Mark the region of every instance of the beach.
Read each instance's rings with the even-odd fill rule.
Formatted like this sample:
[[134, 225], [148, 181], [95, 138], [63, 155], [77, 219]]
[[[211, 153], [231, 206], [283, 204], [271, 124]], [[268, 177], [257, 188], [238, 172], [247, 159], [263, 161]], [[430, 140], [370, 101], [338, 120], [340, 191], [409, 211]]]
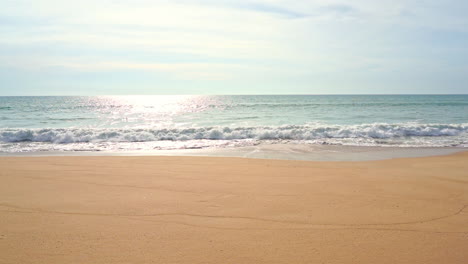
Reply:
[[172, 1], [41, 1], [1, 1], [0, 18], [0, 218], [0, 264], [418, 264], [468, 264], [468, 1], [308, 1], [248, 0], [228, 1], [194, 0]]
[[468, 252], [468, 151], [444, 156], [402, 158], [370, 161], [312, 161], [257, 159], [226, 157], [112, 156], [0, 157], [0, 263], [426, 263], [467, 263]]

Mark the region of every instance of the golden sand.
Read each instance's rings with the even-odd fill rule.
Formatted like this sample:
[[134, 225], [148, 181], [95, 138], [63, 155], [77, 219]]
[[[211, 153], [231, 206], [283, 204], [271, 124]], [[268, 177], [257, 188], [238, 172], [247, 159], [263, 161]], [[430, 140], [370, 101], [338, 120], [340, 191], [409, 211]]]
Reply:
[[468, 263], [468, 152], [448, 156], [400, 159], [364, 162], [319, 162], [199, 157], [0, 157], [0, 263], [247, 263], [371, 263], [375, 264], [388, 263]]

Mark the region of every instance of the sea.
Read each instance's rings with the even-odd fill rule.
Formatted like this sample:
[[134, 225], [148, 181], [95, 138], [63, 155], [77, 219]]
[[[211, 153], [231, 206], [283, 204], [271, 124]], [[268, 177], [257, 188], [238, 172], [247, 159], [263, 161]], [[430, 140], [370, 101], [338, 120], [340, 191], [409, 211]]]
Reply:
[[468, 95], [219, 95], [201, 96], [177, 95], [172, 96], [152, 95], [132, 95], [128, 96], [100, 96], [0, 97], [0, 153], [6, 154], [25, 153], [57, 153], [98, 152], [109, 153], [142, 152], [151, 153], [159, 151], [206, 149], [231, 149], [269, 145], [312, 146], [340, 146], [386, 148], [451, 148], [468, 149]]

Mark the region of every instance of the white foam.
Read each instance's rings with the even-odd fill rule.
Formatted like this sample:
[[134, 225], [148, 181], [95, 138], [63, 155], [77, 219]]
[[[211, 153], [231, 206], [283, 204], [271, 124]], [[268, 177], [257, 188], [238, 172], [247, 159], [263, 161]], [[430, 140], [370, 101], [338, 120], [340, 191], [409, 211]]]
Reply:
[[157, 142], [166, 141], [179, 142], [203, 140], [208, 141], [217, 141], [221, 140], [228, 141], [240, 140], [269, 141], [282, 141], [286, 140], [297, 141], [302, 141], [313, 144], [328, 144], [366, 146], [386, 145], [393, 146], [466, 146], [468, 142], [468, 124], [425, 124], [405, 123], [395, 124], [376, 123], [372, 124], [352, 125], [332, 125], [314, 124], [302, 126], [293, 125], [274, 127], [214, 127], [159, 129], [83, 128], [51, 129], [0, 129], [0, 142], [7, 143], [34, 142], [58, 144], [85, 143], [108, 143]]

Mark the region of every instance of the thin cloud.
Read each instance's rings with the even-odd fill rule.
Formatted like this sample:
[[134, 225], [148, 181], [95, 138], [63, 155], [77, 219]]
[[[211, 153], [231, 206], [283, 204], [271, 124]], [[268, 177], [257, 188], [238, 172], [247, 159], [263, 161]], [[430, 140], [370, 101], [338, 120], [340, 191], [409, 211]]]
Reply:
[[244, 3], [240, 2], [237, 4], [232, 6], [234, 7], [242, 9], [246, 9], [252, 11], [273, 14], [278, 15], [289, 18], [302, 18], [307, 17], [310, 15], [303, 13], [294, 11], [283, 7], [265, 4], [266, 3]]
[[89, 72], [138, 71], [161, 72], [169, 74], [178, 79], [185, 80], [203, 80], [207, 81], [214, 80], [228, 80], [233, 79], [233, 72], [241, 70], [257, 70], [264, 71], [265, 69], [258, 68], [256, 69], [249, 65], [218, 63], [146, 63], [123, 61], [109, 61], [97, 62], [95, 60], [88, 62], [81, 61], [69, 62], [50, 62], [40, 68], [60, 68], [74, 71]]
[[280, 17], [293, 19], [296, 18], [301, 18], [309, 16], [307, 13], [297, 11], [280, 4], [272, 4], [268, 1], [242, 1], [236, 0], [232, 1], [226, 0], [189, 0], [178, 0], [177, 3], [181, 3], [185, 4], [202, 6], [207, 7], [211, 7], [233, 9], [242, 10], [252, 12], [261, 13], [278, 16]]
[[336, 5], [328, 5], [321, 8], [321, 11], [339, 13], [343, 14], [358, 13], [358, 10], [354, 7], [350, 5], [338, 4], [334, 4]]

